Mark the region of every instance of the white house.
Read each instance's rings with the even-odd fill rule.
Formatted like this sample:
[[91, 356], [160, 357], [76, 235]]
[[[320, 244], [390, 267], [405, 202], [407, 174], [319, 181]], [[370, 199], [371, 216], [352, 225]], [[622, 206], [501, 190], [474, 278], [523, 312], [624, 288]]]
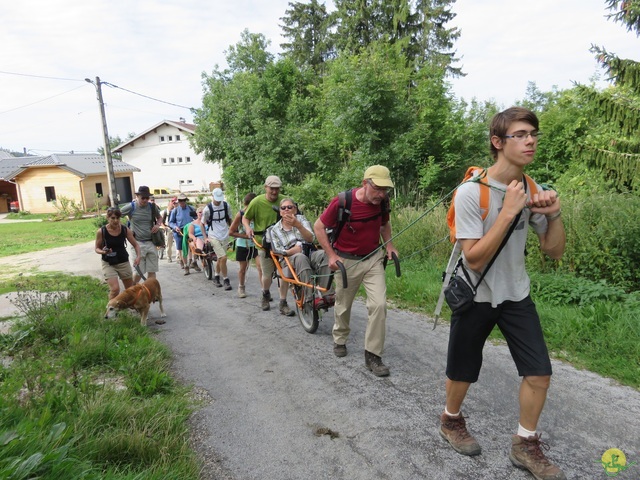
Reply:
[[195, 153], [190, 144], [189, 139], [195, 131], [196, 125], [187, 123], [180, 119], [180, 121], [164, 120], [121, 144], [112, 151], [116, 153], [121, 153], [123, 162], [136, 167], [141, 171], [134, 173], [134, 182], [136, 188], [142, 185], [149, 186], [152, 190], [158, 188], [165, 188], [182, 191], [210, 191], [210, 183], [217, 183], [221, 181], [222, 175], [221, 167], [219, 162], [212, 163], [204, 161], [204, 155]]

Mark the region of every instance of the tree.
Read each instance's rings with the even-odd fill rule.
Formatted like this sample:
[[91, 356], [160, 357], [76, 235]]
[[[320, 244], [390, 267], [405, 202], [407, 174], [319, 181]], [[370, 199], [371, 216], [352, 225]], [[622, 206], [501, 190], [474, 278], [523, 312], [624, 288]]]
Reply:
[[[135, 133], [129, 132], [125, 140], [123, 140], [118, 136], [113, 137], [109, 135], [109, 145], [112, 152], [118, 146], [122, 143], [135, 137]], [[102, 157], [105, 154], [103, 145], [97, 148], [98, 155], [99, 153]], [[112, 153], [112, 158], [120, 160], [122, 159], [121, 153]]]
[[333, 26], [334, 18], [328, 14], [324, 5], [319, 4], [317, 0], [312, 0], [307, 4], [301, 2], [289, 3], [289, 9], [285, 11], [285, 16], [281, 18], [283, 35], [290, 42], [280, 44], [285, 56], [290, 57], [299, 68], [311, 68], [319, 74], [325, 62], [333, 55], [330, 31]]
[[[580, 145], [583, 158], [590, 164], [598, 168], [614, 180], [618, 189], [640, 191], [640, 138], [637, 133], [640, 122], [640, 63], [629, 59], [622, 59], [600, 47], [593, 45], [591, 50], [596, 56], [597, 61], [603, 66], [614, 86], [600, 92], [592, 87], [581, 85], [576, 86], [580, 95], [594, 115], [596, 124], [591, 133]], [[615, 21], [626, 25], [628, 31], [635, 31], [636, 35], [640, 35], [640, 0], [607, 0], [608, 9], [614, 11], [608, 16]]]

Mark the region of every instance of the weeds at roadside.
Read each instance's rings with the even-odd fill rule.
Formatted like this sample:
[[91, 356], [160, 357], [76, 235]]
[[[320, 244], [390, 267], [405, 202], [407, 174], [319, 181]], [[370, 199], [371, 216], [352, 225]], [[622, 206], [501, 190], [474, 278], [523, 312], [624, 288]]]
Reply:
[[[13, 363], [0, 369], [0, 478], [39, 478], [43, 479], [76, 478], [105, 479], [156, 478], [197, 479], [199, 470], [197, 459], [189, 447], [188, 418], [194, 406], [187, 390], [176, 385], [169, 374], [170, 354], [168, 348], [153, 338], [134, 316], [125, 314], [110, 322], [102, 319], [107, 291], [96, 279], [59, 275], [31, 277], [23, 286], [26, 291], [43, 293], [23, 295], [25, 318], [17, 322], [10, 334], [0, 336], [0, 356], [12, 355]], [[55, 289], [70, 291], [67, 298], [46, 295]]]

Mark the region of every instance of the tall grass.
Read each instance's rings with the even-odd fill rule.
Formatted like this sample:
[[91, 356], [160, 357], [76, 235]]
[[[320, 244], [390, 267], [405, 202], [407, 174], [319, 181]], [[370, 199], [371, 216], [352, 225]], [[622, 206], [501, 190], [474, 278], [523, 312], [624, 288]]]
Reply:
[[20, 285], [19, 290], [69, 290], [69, 297], [58, 300], [54, 308], [43, 308], [37, 299], [25, 319], [18, 322], [10, 334], [0, 336], [0, 354], [13, 360], [12, 365], [0, 367], [0, 478], [40, 478], [45, 479], [74, 478], [151, 479], [156, 478], [197, 479], [199, 471], [198, 462], [188, 443], [187, 419], [194, 406], [187, 390], [176, 385], [169, 373], [170, 353], [167, 347], [152, 338], [135, 317], [124, 313], [114, 321], [102, 320], [107, 293], [105, 286], [91, 278], [51, 275], [36, 277]]

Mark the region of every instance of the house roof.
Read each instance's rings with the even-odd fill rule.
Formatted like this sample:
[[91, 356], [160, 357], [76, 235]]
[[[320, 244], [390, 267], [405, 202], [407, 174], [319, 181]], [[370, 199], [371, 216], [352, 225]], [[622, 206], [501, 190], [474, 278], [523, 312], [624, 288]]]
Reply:
[[12, 180], [11, 173], [15, 171], [29, 159], [38, 158], [40, 157], [15, 157], [12, 156], [0, 158], [0, 180], [4, 180], [7, 181]]
[[[92, 175], [101, 174], [105, 173], [106, 169], [104, 156], [97, 154], [53, 154], [45, 157], [28, 157], [12, 159], [4, 159], [0, 160], [0, 175], [6, 180], [12, 179], [19, 175], [26, 170], [34, 168], [56, 166], [82, 178]], [[138, 168], [116, 159], [112, 160], [114, 173], [140, 172]], [[3, 163], [10, 162], [14, 165], [11, 170], [8, 168], [4, 171]]]
[[112, 152], [122, 152], [123, 149], [128, 146], [132, 146], [136, 141], [140, 139], [144, 139], [150, 132], [156, 132], [158, 128], [164, 125], [172, 126], [180, 130], [191, 134], [195, 133], [196, 126], [197, 125], [179, 121], [164, 120], [132, 138], [125, 141], [112, 150]]

